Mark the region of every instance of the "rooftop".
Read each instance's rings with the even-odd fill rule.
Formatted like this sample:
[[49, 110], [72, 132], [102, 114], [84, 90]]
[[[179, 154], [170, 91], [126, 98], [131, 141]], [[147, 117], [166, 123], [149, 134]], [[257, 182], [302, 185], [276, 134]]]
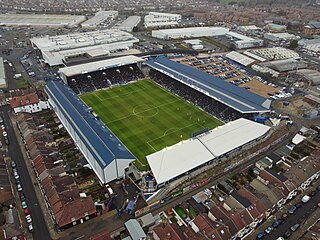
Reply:
[[208, 95], [218, 101], [223, 103], [236, 110], [243, 113], [262, 112], [268, 112], [270, 101], [265, 98], [239, 87], [225, 81], [217, 77], [211, 75], [202, 71], [179, 63], [162, 56], [158, 56], [160, 57], [150, 59], [145, 63], [155, 69], [187, 85], [197, 89], [207, 95]]
[[132, 64], [143, 61], [143, 59], [132, 55], [127, 55], [129, 56], [124, 56], [105, 60], [87, 63], [68, 67], [60, 68], [59, 71], [61, 73], [68, 77], [69, 77], [81, 74], [93, 72], [106, 69], [111, 68], [117, 67], [125, 65]]
[[147, 159], [156, 180], [158, 184], [162, 183], [180, 175], [222, 155], [259, 137], [269, 131], [270, 127], [256, 123], [246, 119], [241, 118], [225, 125], [214, 129], [203, 135], [183, 141], [179, 143], [147, 156]]
[[0, 86], [2, 85], [6, 85], [6, 77], [4, 65], [3, 59], [4, 58], [0, 57]]
[[134, 157], [119, 140], [101, 121], [92, 114], [92, 110], [86, 106], [74, 92], [67, 86], [60, 82], [54, 81], [49, 81], [45, 88], [50, 100], [57, 106], [77, 134], [81, 139], [96, 161], [103, 170], [105, 168], [115, 160], [120, 161], [123, 159], [130, 159], [134, 160]]
[[36, 25], [41, 26], [39, 25], [48, 26], [73, 26], [77, 25], [86, 20], [85, 16], [77, 15], [71, 15], [41, 14], [0, 14], [0, 25]]
[[35, 92], [25, 95], [14, 97], [9, 101], [11, 108], [23, 107], [29, 105], [37, 104], [40, 101], [36, 92]]

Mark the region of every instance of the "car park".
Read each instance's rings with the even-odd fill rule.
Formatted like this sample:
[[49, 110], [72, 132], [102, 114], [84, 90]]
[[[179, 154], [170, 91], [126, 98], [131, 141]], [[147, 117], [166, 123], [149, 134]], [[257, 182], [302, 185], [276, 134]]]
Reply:
[[290, 228], [291, 231], [294, 232], [300, 227], [300, 224], [297, 223], [292, 226]]
[[297, 207], [296, 206], [292, 206], [292, 207], [288, 209], [288, 213], [292, 215], [293, 214], [294, 214], [297, 209]]

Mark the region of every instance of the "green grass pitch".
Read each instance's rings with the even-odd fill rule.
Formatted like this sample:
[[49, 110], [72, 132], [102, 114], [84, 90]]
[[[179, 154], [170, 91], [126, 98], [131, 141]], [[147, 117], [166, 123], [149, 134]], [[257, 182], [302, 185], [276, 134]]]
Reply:
[[143, 170], [148, 168], [146, 156], [150, 154], [172, 145], [182, 140], [190, 138], [191, 134], [206, 127], [212, 129], [223, 124], [222, 122], [180, 98], [176, 96], [149, 80], [140, 80], [140, 81], [122, 86], [116, 86], [111, 89], [105, 90], [100, 90], [81, 95], [81, 98], [88, 106], [92, 107], [94, 111], [106, 125], [134, 155], [137, 159], [136, 165], [139, 169]]

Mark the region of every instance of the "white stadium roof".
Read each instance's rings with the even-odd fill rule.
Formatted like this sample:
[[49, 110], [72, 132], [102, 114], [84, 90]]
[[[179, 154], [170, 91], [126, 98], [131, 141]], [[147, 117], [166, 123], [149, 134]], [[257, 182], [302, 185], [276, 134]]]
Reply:
[[240, 147], [249, 142], [263, 135], [269, 131], [270, 127], [265, 125], [260, 124], [243, 118], [230, 122], [225, 125], [216, 128], [211, 131], [207, 134], [200, 136], [199, 139], [211, 152], [215, 157], [217, 157], [229, 152], [236, 148]]
[[63, 74], [68, 77], [84, 73], [88, 73], [112, 67], [115, 67], [139, 62], [144, 61], [144, 59], [131, 55], [127, 55], [129, 56], [125, 56], [99, 61], [87, 63], [73, 66], [61, 68], [59, 70], [60, 73]]
[[0, 88], [4, 88], [7, 87], [6, 78], [5, 70], [4, 65], [3, 59], [4, 58], [0, 57]]
[[161, 184], [187, 172], [205, 163], [244, 145], [262, 136], [269, 131], [270, 127], [242, 118], [231, 122], [223, 126], [216, 128], [205, 134], [179, 143], [147, 156], [147, 160], [155, 178], [158, 184]]

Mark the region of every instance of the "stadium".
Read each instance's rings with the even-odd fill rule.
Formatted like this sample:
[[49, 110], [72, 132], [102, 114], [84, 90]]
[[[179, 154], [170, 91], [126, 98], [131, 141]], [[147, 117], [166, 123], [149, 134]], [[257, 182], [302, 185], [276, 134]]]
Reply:
[[201, 71], [179, 63], [164, 55], [141, 58], [134, 56], [127, 56], [62, 68], [59, 71], [63, 82], [55, 81], [48, 82], [45, 89], [48, 95], [51, 106], [102, 183], [106, 183], [124, 177], [129, 166], [133, 166], [141, 173], [150, 173], [158, 185], [167, 183], [206, 164], [210, 164], [263, 138], [268, 134], [270, 127], [248, 120], [257, 114], [269, 111], [270, 101], [260, 96]]

